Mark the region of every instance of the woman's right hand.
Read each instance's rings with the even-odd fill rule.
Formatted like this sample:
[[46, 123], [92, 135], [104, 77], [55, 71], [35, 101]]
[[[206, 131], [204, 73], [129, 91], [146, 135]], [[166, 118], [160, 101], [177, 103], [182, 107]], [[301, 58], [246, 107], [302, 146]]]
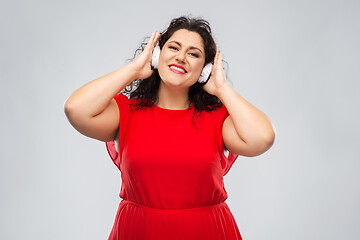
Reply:
[[160, 33], [159, 32], [155, 32], [154, 34], [153, 32], [147, 44], [142, 53], [141, 53], [128, 65], [131, 65], [133, 69], [136, 73], [136, 79], [145, 79], [151, 76], [153, 72], [151, 68], [152, 54], [154, 48], [160, 37]]

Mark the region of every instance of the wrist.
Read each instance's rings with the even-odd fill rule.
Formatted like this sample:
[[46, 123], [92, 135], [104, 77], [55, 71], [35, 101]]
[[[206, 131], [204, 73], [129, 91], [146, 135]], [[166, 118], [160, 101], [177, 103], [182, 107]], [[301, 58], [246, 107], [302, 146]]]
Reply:
[[228, 82], [225, 82], [222, 86], [218, 88], [215, 95], [222, 101], [223, 101], [224, 97], [226, 97], [232, 89], [232, 88], [229, 84]]
[[128, 64], [124, 66], [124, 69], [128, 75], [131, 80], [131, 82], [137, 79], [139, 79], [139, 72], [134, 66], [133, 62], [132, 62], [128, 63]]

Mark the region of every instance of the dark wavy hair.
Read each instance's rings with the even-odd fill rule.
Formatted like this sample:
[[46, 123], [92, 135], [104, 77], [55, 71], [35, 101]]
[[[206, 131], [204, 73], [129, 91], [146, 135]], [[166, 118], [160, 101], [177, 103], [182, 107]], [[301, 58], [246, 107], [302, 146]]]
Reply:
[[[159, 40], [160, 50], [169, 38], [178, 30], [183, 29], [198, 33], [202, 38], [205, 51], [205, 62], [204, 66], [208, 63], [213, 62], [216, 52], [216, 45], [211, 32], [210, 24], [205, 20], [201, 18], [194, 18], [182, 16], [181, 17], [173, 19], [167, 29], [161, 33]], [[143, 80], [137, 79], [127, 86], [124, 89], [121, 93], [123, 93], [133, 99], [139, 99], [140, 101], [135, 105], [135, 109], [139, 109], [145, 107], [151, 107], [158, 99], [158, 91], [161, 80], [157, 69], [154, 69], [152, 75], [148, 78]], [[212, 111], [222, 106], [222, 103], [219, 98], [206, 92], [202, 87], [206, 83], [199, 83], [198, 81], [190, 87], [188, 95], [190, 101], [195, 107], [195, 114], [200, 112], [203, 110], [208, 111]], [[146, 44], [144, 41], [139, 48], [135, 51], [134, 58], [144, 50]]]

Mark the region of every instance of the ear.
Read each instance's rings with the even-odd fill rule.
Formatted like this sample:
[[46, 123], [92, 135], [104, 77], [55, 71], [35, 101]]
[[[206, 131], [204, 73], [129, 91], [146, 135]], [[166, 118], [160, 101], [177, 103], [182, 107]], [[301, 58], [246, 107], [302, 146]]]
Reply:
[[158, 44], [154, 47], [152, 55], [152, 59], [151, 66], [155, 69], [159, 68], [158, 67], [159, 60], [160, 54], [160, 47]]
[[211, 73], [213, 64], [211, 63], [207, 63], [209, 64], [205, 65], [203, 69], [199, 79], [198, 82], [203, 83], [207, 81]]

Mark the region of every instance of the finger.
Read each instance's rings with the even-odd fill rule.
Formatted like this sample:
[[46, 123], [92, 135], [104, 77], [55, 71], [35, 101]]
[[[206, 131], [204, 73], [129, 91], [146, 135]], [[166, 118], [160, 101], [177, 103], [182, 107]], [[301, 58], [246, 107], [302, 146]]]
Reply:
[[216, 43], [216, 52], [214, 58], [214, 65], [216, 65], [217, 59], [216, 61], [217, 57], [218, 51], [218, 46]]
[[154, 46], [157, 44], [160, 38], [161, 34], [158, 32], [156, 32], [154, 38]]
[[216, 52], [216, 54], [214, 58], [214, 63], [212, 68], [211, 75], [215, 75], [217, 70], [218, 58], [217, 60], [218, 52]]
[[151, 46], [153, 45], [153, 43], [152, 45], [155, 33], [153, 32], [151, 36], [144, 49], [144, 51], [149, 51]]
[[218, 65], [217, 66], [222, 69], [222, 53], [220, 50], [218, 53], [217, 59], [217, 63]]
[[151, 41], [151, 43], [149, 39], [149, 42], [150, 44], [149, 44], [151, 48], [150, 50], [151, 50], [152, 52], [155, 47], [161, 35], [158, 31], [157, 31], [153, 33]]
[[222, 52], [219, 52], [218, 61], [221, 68], [222, 68]]
[[214, 65], [217, 66], [218, 64], [219, 59], [218, 61], [219, 53], [217, 50], [214, 61]]
[[219, 52], [218, 61], [218, 65], [217, 66], [220, 74], [221, 72], [224, 73], [224, 70], [222, 62], [222, 54], [223, 56], [222, 52]]
[[160, 34], [156, 31], [154, 34], [154, 36], [151, 43], [151, 49], [153, 50], [155, 47], [158, 41], [159, 37], [158, 35]]

